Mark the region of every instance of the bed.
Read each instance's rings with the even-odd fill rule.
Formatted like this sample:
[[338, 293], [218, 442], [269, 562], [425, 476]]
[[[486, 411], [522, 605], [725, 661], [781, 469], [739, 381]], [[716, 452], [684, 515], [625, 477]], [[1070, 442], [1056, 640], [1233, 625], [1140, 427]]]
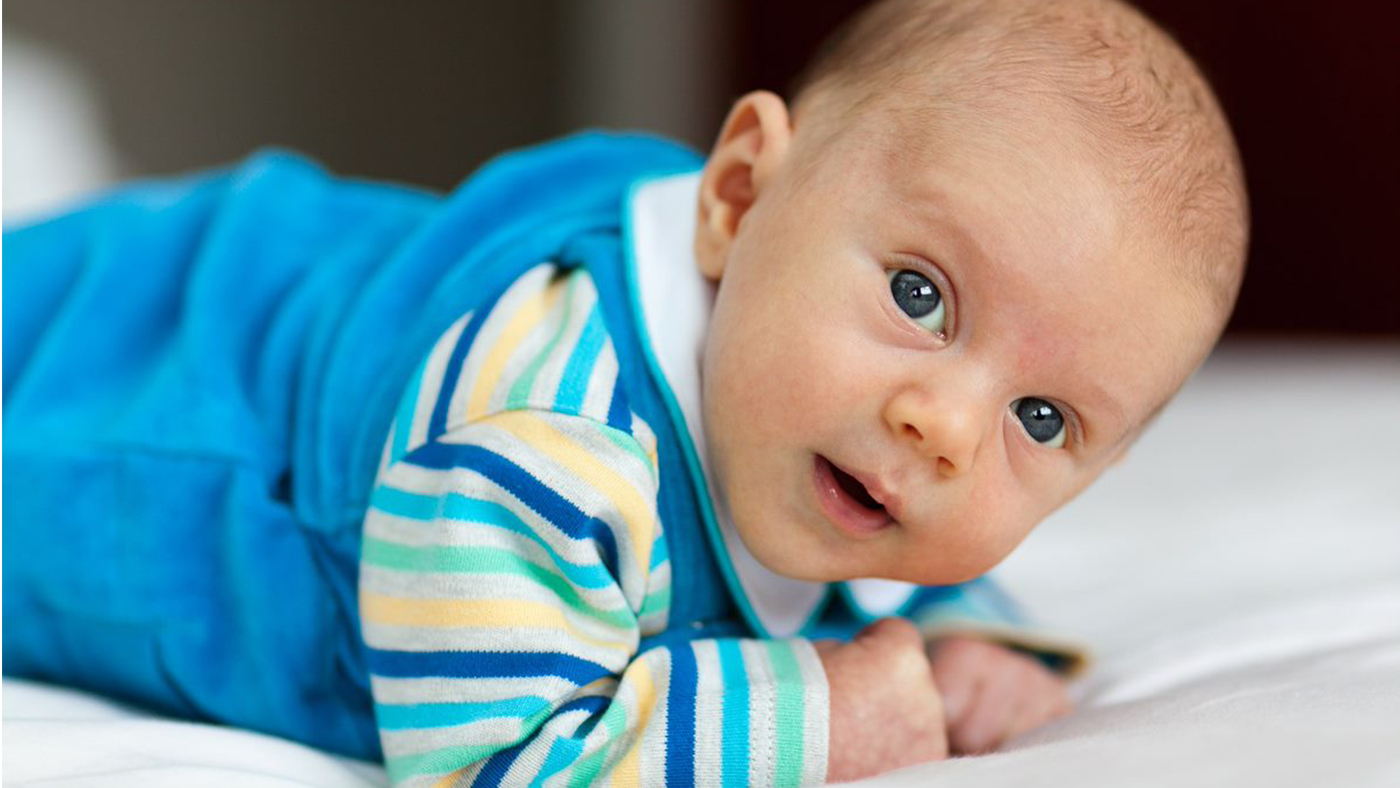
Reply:
[[[1040, 528], [997, 572], [1043, 624], [1093, 645], [1095, 664], [1072, 688], [1079, 707], [1072, 716], [1012, 741], [1001, 753], [908, 768], [866, 781], [871, 786], [1079, 785], [1084, 786], [1400, 786], [1400, 435], [1400, 342], [1233, 342], [1218, 351], [1120, 466]], [[108, 786], [380, 786], [388, 783], [381, 768], [246, 731], [171, 720], [65, 689], [6, 679], [3, 696], [5, 785]]]

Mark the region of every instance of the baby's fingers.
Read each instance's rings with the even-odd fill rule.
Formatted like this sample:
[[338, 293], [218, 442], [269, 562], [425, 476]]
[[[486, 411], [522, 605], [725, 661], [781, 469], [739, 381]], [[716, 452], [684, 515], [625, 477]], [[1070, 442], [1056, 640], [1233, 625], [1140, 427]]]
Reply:
[[1029, 697], [1014, 721], [1010, 726], [1004, 739], [1009, 739], [1041, 726], [1067, 714], [1072, 710], [1072, 704], [1062, 686], [1056, 681], [1055, 685]]
[[950, 742], [955, 752], [962, 754], [984, 753], [995, 750], [1008, 740], [1066, 714], [1072, 708], [1062, 683], [1050, 673], [1038, 672], [1023, 672], [1014, 680], [981, 682], [968, 710], [957, 723], [950, 722]]
[[975, 686], [962, 715], [957, 720], [949, 719], [949, 741], [951, 749], [958, 754], [977, 754], [991, 751], [1010, 735], [1010, 728], [1020, 715], [1022, 698], [1018, 697], [1014, 687], [992, 681], [979, 681]]

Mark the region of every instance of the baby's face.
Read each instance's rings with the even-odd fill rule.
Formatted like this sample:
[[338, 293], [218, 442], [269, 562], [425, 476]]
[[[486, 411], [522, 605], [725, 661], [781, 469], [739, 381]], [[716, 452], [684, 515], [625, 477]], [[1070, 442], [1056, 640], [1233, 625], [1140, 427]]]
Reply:
[[[743, 541], [762, 563], [781, 574], [817, 581], [880, 576], [934, 585], [978, 576], [1006, 556], [1045, 516], [1079, 492], [1122, 453], [1154, 410], [1169, 397], [1203, 355], [1213, 332], [1203, 300], [1173, 279], [1151, 234], [1126, 212], [1097, 164], [1041, 128], [1041, 139], [998, 133], [913, 154], [896, 128], [873, 126], [807, 152], [799, 132], [739, 223], [725, 254], [704, 361], [704, 423], [718, 482]], [[804, 181], [796, 177], [797, 161], [812, 155], [816, 163]]]

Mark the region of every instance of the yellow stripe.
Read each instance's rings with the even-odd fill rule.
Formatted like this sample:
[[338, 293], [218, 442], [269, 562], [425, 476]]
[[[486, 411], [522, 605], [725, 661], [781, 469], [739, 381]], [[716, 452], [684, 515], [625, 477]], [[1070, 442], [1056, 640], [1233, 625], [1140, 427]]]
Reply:
[[578, 640], [628, 656], [632, 653], [624, 642], [601, 639], [583, 632], [557, 607], [536, 602], [507, 599], [435, 599], [390, 597], [362, 590], [360, 597], [361, 618], [370, 623], [385, 625], [435, 628], [440, 627], [502, 629], [533, 627], [564, 630]]
[[642, 748], [642, 733], [650, 723], [656, 700], [656, 691], [652, 669], [652, 660], [637, 660], [624, 672], [623, 681], [631, 680], [636, 697], [636, 714], [632, 718], [632, 725], [635, 735], [632, 745], [618, 764], [613, 774], [612, 784], [623, 786], [641, 786], [640, 761], [639, 755]]
[[492, 418], [493, 424], [519, 438], [543, 454], [556, 461], [606, 497], [625, 521], [637, 559], [638, 569], [644, 576], [648, 568], [655, 531], [654, 506], [621, 475], [597, 461], [596, 455], [550, 425], [534, 413], [527, 411], [509, 411]]
[[506, 365], [517, 348], [553, 307], [564, 291], [569, 277], [560, 277], [547, 287], [543, 293], [521, 304], [487, 354], [469, 397], [464, 419], [471, 420], [484, 416], [487, 411], [491, 396], [497, 389]]

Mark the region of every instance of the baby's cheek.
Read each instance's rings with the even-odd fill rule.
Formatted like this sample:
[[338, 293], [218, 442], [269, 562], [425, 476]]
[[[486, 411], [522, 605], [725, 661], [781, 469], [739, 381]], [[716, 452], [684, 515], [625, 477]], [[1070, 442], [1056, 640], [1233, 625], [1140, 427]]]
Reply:
[[962, 582], [984, 574], [1005, 558], [1025, 537], [1034, 526], [1034, 520], [1023, 504], [1010, 495], [989, 490], [969, 496], [956, 526], [952, 529], [944, 548], [953, 557], [948, 566], [961, 577], [946, 582]]

